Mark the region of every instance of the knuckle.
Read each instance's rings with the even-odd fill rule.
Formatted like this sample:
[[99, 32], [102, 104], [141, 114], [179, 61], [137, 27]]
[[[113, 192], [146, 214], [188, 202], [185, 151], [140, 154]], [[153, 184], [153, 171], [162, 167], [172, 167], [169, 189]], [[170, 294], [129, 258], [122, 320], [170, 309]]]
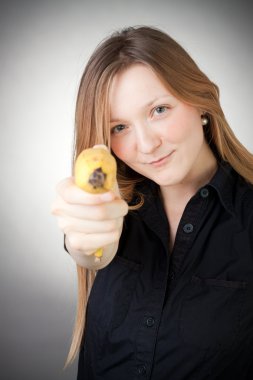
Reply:
[[110, 232], [111, 232], [117, 229], [118, 228], [118, 224], [117, 220], [113, 219], [111, 220], [109, 220], [107, 224], [107, 231]]
[[60, 212], [61, 207], [60, 206], [59, 197], [58, 197], [52, 202], [50, 210], [51, 214], [56, 215]]
[[77, 235], [78, 234], [73, 233], [69, 233], [71, 234], [68, 234], [68, 240], [70, 247], [74, 250], [75, 250], [79, 251], [83, 249], [82, 243], [80, 239]]
[[64, 233], [65, 226], [66, 228], [66, 223], [65, 222], [62, 218], [58, 218], [58, 226]]
[[96, 218], [96, 219], [101, 220], [106, 220], [108, 215], [107, 210], [105, 205], [100, 205], [96, 207], [94, 207], [94, 214]]
[[123, 203], [124, 201], [123, 208], [123, 216], [127, 215], [128, 211], [129, 211], [128, 206], [128, 205], [124, 200]]
[[70, 234], [68, 233], [72, 230], [71, 226], [65, 224], [62, 229], [62, 230], [65, 235]]
[[65, 188], [68, 182], [68, 179], [66, 178], [62, 180], [56, 185], [56, 193], [61, 195]]
[[54, 201], [50, 206], [50, 213], [54, 215], [55, 214], [57, 213], [57, 209]]
[[73, 228], [67, 220], [63, 218], [58, 218], [58, 226], [60, 229], [64, 234], [68, 234], [72, 229], [73, 231]]
[[120, 239], [120, 235], [121, 235], [120, 231], [117, 229], [118, 230], [114, 230], [111, 234], [112, 240], [112, 242], [115, 242], [119, 240]]
[[67, 203], [71, 203], [72, 202], [73, 194], [73, 183], [71, 178], [66, 178], [59, 183], [56, 188], [56, 191], [59, 197]]
[[68, 203], [71, 203], [71, 194], [70, 189], [69, 187], [65, 187], [62, 191], [62, 194], [61, 194], [64, 201]]

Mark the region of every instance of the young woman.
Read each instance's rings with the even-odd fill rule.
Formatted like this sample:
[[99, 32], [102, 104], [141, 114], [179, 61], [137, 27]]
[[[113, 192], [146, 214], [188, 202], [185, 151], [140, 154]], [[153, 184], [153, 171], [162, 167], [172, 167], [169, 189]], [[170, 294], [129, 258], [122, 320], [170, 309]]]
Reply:
[[[71, 362], [79, 351], [78, 379], [98, 380], [139, 379], [165, 380], [232, 379], [249, 380], [253, 378], [253, 170], [253, 156], [236, 138], [226, 121], [220, 105], [218, 87], [208, 79], [180, 45], [160, 30], [147, 27], [135, 27], [113, 34], [99, 45], [88, 62], [81, 80], [76, 110], [75, 158], [84, 149], [100, 143], [110, 147], [118, 163], [118, 189], [99, 195], [88, 194], [76, 187], [72, 177], [64, 180], [57, 187], [58, 196], [53, 205], [53, 211], [65, 236], [65, 247], [78, 265], [79, 297], [76, 323], [72, 344], [67, 362]], [[104, 255], [99, 263], [94, 260], [94, 252], [100, 247], [104, 247]]]

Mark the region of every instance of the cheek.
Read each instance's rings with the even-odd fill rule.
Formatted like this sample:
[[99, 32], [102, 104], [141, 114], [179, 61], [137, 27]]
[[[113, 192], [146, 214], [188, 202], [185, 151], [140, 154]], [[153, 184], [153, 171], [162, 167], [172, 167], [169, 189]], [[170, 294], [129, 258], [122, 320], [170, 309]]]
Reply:
[[129, 155], [130, 154], [126, 154], [125, 143], [124, 145], [122, 141], [117, 141], [117, 139], [112, 139], [111, 144], [111, 148], [114, 153], [117, 157], [123, 161], [125, 161], [127, 155]]
[[179, 143], [193, 139], [199, 136], [203, 133], [202, 128], [198, 114], [194, 112], [179, 112], [173, 119], [171, 128], [168, 129], [167, 138], [173, 143]]

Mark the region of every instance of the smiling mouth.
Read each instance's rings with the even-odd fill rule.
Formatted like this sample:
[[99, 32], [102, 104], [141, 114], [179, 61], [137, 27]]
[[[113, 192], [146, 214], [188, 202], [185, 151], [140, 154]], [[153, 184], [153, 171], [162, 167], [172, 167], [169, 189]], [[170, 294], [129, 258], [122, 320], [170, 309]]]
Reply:
[[171, 153], [157, 160], [152, 161], [146, 164], [154, 166], [158, 166], [164, 163], [174, 152], [173, 150]]

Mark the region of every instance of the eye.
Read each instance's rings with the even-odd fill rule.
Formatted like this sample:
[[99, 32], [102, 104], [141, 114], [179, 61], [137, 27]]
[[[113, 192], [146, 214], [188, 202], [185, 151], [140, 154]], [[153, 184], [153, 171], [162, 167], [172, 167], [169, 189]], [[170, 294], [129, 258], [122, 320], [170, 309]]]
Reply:
[[118, 134], [126, 129], [126, 126], [122, 124], [120, 124], [115, 126], [111, 129], [111, 133], [114, 134]]
[[159, 106], [154, 109], [154, 114], [160, 115], [166, 112], [168, 108], [169, 107], [163, 106]]

